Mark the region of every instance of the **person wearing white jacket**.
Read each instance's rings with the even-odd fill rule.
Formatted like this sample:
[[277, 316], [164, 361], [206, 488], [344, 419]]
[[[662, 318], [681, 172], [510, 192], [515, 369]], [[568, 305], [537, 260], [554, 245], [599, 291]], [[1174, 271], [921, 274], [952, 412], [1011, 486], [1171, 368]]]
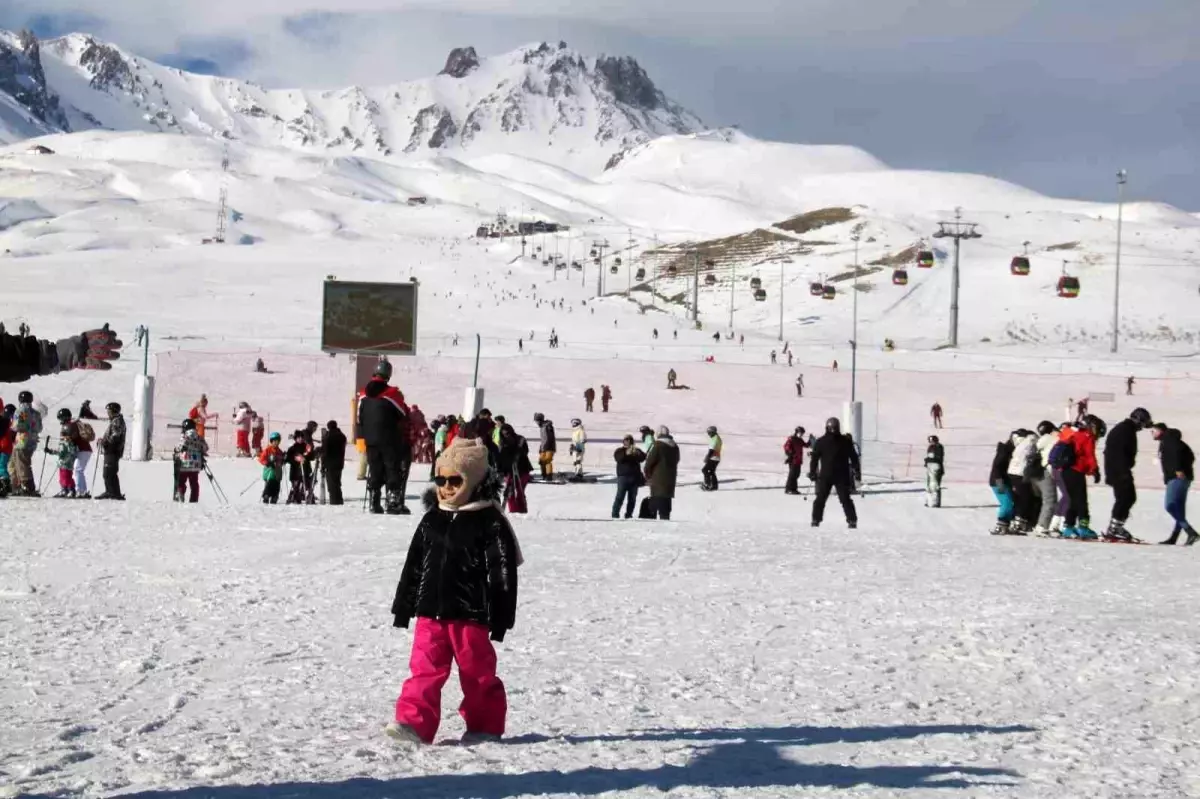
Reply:
[[1035, 475], [1039, 475], [1041, 470], [1037, 450], [1037, 436], [1028, 430], [1020, 429], [1011, 434], [1014, 448], [1008, 471], [1013, 490], [1016, 509], [1016, 515], [1010, 527], [1010, 534], [1026, 534], [1033, 526], [1031, 519], [1036, 516], [1035, 499], [1033, 484]]
[[584, 476], [583, 465], [584, 457], [587, 441], [587, 434], [580, 419], [571, 420], [572, 432], [570, 451], [573, 458], [574, 476], [570, 479], [574, 482], [581, 482]]
[[1049, 455], [1051, 450], [1060, 439], [1057, 427], [1051, 421], [1042, 421], [1037, 428], [1038, 437], [1036, 447], [1037, 453], [1042, 469], [1042, 475], [1034, 484], [1034, 488], [1041, 501], [1041, 507], [1034, 533], [1043, 536], [1053, 536], [1062, 528], [1063, 518], [1056, 515], [1057, 498], [1057, 487], [1054, 479], [1053, 470], [1049, 464]]
[[250, 437], [254, 414], [249, 404], [242, 401], [234, 411], [233, 419], [236, 429], [236, 439], [237, 457], [251, 458]]

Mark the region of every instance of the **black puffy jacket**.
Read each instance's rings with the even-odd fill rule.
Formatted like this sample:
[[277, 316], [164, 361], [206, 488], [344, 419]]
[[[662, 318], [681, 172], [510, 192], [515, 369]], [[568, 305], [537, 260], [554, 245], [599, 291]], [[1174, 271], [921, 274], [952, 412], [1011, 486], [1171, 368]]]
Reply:
[[339, 428], [328, 430], [324, 433], [322, 440], [321, 451], [323, 462], [326, 468], [344, 468], [348, 441], [346, 436]]
[[851, 439], [841, 433], [827, 432], [811, 448], [809, 474], [813, 482], [821, 482], [833, 485], [848, 485], [861, 478], [861, 467], [858, 453]]
[[1138, 452], [1137, 434], [1140, 428], [1132, 419], [1126, 419], [1113, 426], [1105, 441], [1104, 460], [1104, 473], [1107, 485], [1111, 485], [1122, 480], [1131, 480]]
[[373, 379], [367, 383], [360, 397], [358, 405], [358, 434], [369, 447], [395, 448], [401, 450], [408, 448], [407, 423], [407, 409], [400, 391], [380, 379]]
[[496, 463], [497, 469], [502, 476], [506, 477], [515, 472], [520, 475], [529, 475], [533, 470], [529, 454], [529, 448], [527, 440], [523, 437], [519, 436], [507, 440], [502, 435]]
[[1005, 485], [1011, 488], [1011, 482], [1008, 472], [1009, 466], [1016, 446], [1010, 440], [998, 442], [989, 477], [989, 486]]
[[636, 479], [640, 482], [642, 478], [641, 464], [646, 460], [646, 454], [636, 447], [628, 448], [621, 446], [614, 451], [614, 458], [616, 465], [616, 474], [618, 478]]
[[1194, 455], [1190, 447], [1183, 441], [1181, 431], [1174, 429], [1167, 429], [1160, 438], [1160, 459], [1164, 477], [1164, 483], [1168, 484], [1177, 478], [1177, 473], [1182, 473], [1188, 481], [1194, 481]]
[[493, 641], [502, 641], [506, 632], [514, 626], [517, 597], [517, 545], [512, 529], [495, 503], [485, 502], [466, 506], [472, 510], [447, 511], [435, 506], [426, 513], [414, 534], [392, 606], [395, 627], [406, 627], [414, 616], [446, 621], [469, 621], [487, 625]]
[[929, 445], [924, 460], [925, 465], [933, 464], [944, 468], [944, 446], [940, 443]]

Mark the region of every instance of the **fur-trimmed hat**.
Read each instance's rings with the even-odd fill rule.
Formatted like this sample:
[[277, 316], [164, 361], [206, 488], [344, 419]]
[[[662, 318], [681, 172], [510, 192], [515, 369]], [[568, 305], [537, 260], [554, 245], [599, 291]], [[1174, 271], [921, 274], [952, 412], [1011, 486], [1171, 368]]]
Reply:
[[485, 478], [489, 465], [487, 447], [478, 439], [460, 438], [455, 439], [449, 447], [442, 453], [437, 462], [437, 468], [439, 472], [444, 468], [449, 469], [465, 478], [471, 488], [479, 486]]

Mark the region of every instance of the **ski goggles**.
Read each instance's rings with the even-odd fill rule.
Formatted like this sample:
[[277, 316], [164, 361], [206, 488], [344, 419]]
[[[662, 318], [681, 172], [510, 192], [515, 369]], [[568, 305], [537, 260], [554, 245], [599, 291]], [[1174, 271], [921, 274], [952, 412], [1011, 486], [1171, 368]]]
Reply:
[[448, 486], [452, 488], [458, 488], [465, 484], [465, 479], [460, 475], [447, 476], [437, 475], [433, 481], [438, 488]]

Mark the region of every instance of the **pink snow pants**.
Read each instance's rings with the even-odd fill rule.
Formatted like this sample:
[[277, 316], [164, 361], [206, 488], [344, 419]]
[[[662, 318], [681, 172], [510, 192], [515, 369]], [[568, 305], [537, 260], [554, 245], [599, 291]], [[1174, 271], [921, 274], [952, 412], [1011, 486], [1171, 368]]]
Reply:
[[426, 618], [417, 618], [410, 664], [411, 676], [404, 684], [396, 706], [396, 722], [411, 726], [425, 743], [432, 743], [439, 727], [441, 715], [441, 691], [450, 676], [452, 664], [457, 662], [461, 686], [464, 696], [459, 711], [469, 732], [504, 735], [507, 709], [506, 693], [502, 681], [496, 676], [497, 658], [486, 626], [474, 622], [452, 621], [444, 622]]

